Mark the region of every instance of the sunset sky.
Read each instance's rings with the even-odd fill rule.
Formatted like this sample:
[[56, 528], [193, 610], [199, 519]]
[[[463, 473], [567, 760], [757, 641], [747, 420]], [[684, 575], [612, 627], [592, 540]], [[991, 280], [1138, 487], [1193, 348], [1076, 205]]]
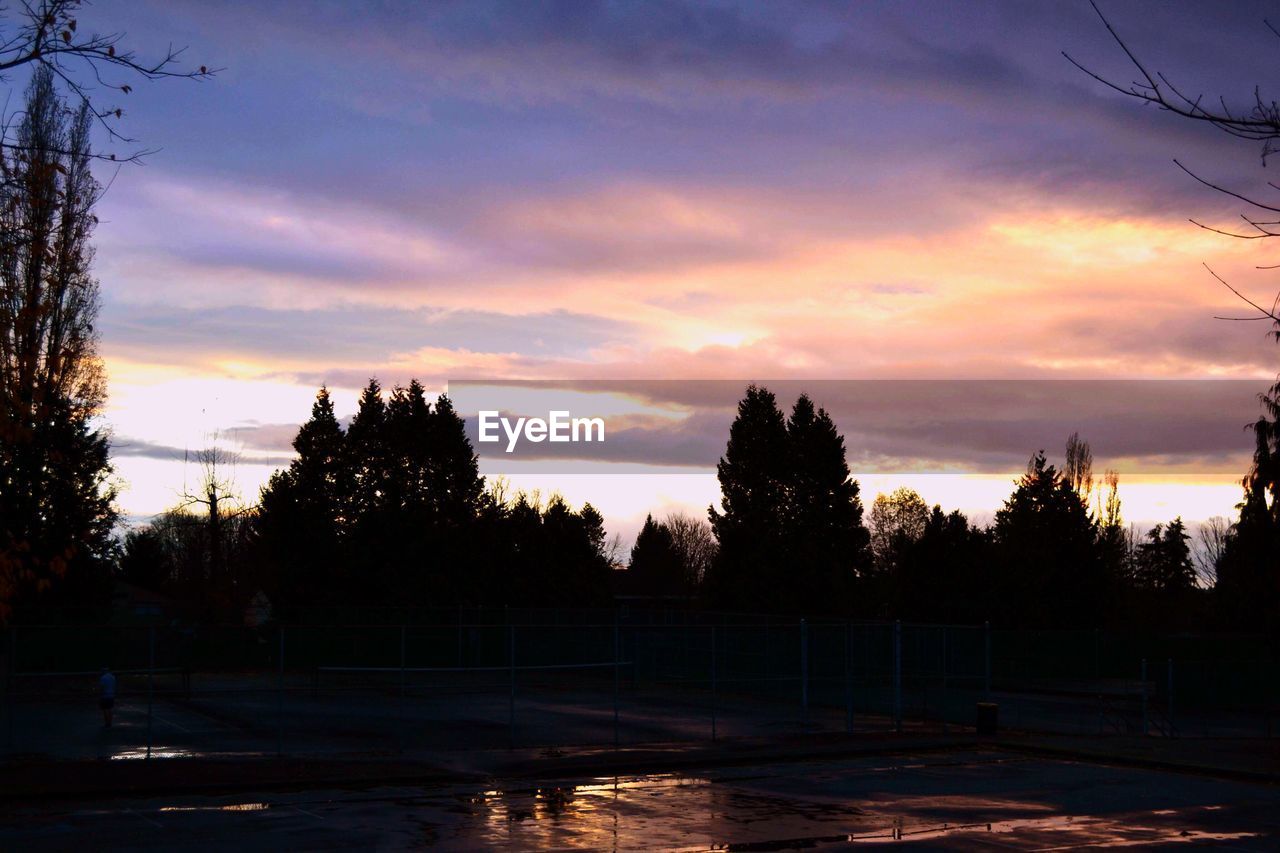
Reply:
[[[126, 130], [160, 152], [120, 170], [100, 207], [96, 267], [105, 298], [100, 327], [124, 511], [139, 517], [172, 505], [183, 484], [182, 452], [222, 430], [247, 457], [237, 475], [248, 498], [274, 466], [288, 464], [290, 438], [324, 382], [345, 417], [370, 375], [390, 386], [416, 376], [437, 391], [450, 379], [1227, 379], [1274, 380], [1278, 352], [1261, 325], [1214, 320], [1241, 309], [1201, 264], [1269, 302], [1278, 280], [1255, 266], [1279, 262], [1277, 246], [1216, 236], [1186, 220], [1230, 224], [1241, 208], [1192, 181], [1171, 159], [1236, 188], [1268, 192], [1260, 148], [1120, 98], [1072, 67], [1061, 52], [1125, 82], [1133, 75], [1088, 3], [479, 3], [384, 4], [103, 2], [80, 15], [85, 29], [124, 29], [142, 54], [185, 43], [192, 63], [224, 68], [212, 81], [143, 83], [124, 101]], [[1138, 52], [1189, 90], [1248, 101], [1280, 47], [1263, 23], [1269, 4], [1103, 3], [1104, 12]], [[1091, 437], [1099, 467], [1128, 460], [1128, 517], [1139, 522], [1230, 513], [1250, 445], [1241, 427], [1255, 414], [1245, 399], [1201, 449], [1166, 445], [1153, 433], [1143, 461], [1119, 431]], [[904, 483], [949, 506], [990, 514], [1019, 470], [958, 454], [948, 474], [888, 470], [857, 447], [857, 412], [839, 418], [866, 498]], [[614, 529], [631, 530], [647, 507], [703, 506], [716, 495], [709, 468], [692, 464], [665, 476], [516, 479], [603, 505]], [[1076, 425], [1066, 413], [1015, 449], [1022, 459], [1042, 445], [1053, 455]]]

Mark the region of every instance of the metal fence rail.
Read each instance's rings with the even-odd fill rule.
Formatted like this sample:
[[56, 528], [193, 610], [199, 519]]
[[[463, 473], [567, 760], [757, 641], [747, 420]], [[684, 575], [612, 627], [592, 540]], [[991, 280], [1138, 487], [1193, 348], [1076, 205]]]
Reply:
[[[1266, 638], [1162, 636], [1085, 631], [1006, 631], [977, 626], [786, 618], [731, 614], [588, 611], [503, 613], [509, 621], [460, 612], [398, 624], [279, 624], [264, 626], [14, 626], [0, 637], [5, 748], [10, 755], [137, 757], [179, 754], [327, 754], [525, 747], [557, 748], [840, 732], [972, 728], [979, 701], [996, 704], [1002, 726], [1048, 732], [1186, 737], [1272, 737], [1280, 672], [1274, 650]], [[116, 727], [99, 730], [94, 691], [101, 666], [112, 666], [120, 679]]]

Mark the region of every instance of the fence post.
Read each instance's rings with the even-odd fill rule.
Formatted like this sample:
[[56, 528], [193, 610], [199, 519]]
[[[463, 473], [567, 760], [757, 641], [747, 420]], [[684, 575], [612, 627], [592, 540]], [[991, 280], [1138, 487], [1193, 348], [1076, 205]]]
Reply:
[[894, 691], [893, 701], [895, 732], [902, 732], [902, 673], [901, 620], [894, 620], [894, 671], [893, 675]]
[[1166, 712], [1168, 731], [1168, 736], [1172, 738], [1174, 727], [1174, 696], [1173, 692], [1174, 682], [1174, 669], [1173, 660], [1171, 657], [1167, 659], [1167, 689]]
[[614, 639], [614, 668], [613, 703], [613, 724], [614, 746], [616, 750], [619, 745], [619, 701], [620, 679], [620, 631], [617, 614], [615, 612]]
[[717, 628], [713, 623], [711, 627], [711, 653], [710, 666], [711, 696], [711, 718], [712, 738], [713, 742], [717, 740], [717, 635]]
[[847, 621], [845, 635], [845, 653], [844, 657], [845, 671], [846, 717], [846, 732], [852, 735], [854, 728], [853, 689], [852, 640], [852, 629], [851, 622]]
[[12, 698], [12, 692], [14, 683], [12, 677], [16, 669], [17, 661], [16, 657], [17, 645], [17, 626], [10, 626], [10, 638], [5, 675], [6, 732], [8, 751], [11, 755], [14, 751], [14, 729], [13, 720], [14, 708]]
[[403, 623], [400, 627], [400, 686], [398, 703], [399, 741], [399, 752], [403, 753], [405, 749], [406, 735], [405, 699], [406, 695], [406, 627]]
[[147, 708], [147, 740], [146, 759], [150, 759], [152, 754], [153, 732], [154, 671], [155, 667], [155, 649], [156, 637], [155, 626], [151, 625], [149, 631], [148, 693]]
[[948, 647], [948, 627], [942, 626], [942, 654], [941, 665], [942, 669], [941, 680], [941, 697], [939, 703], [939, 710], [942, 730], [945, 734], [948, 730], [947, 713], [947, 669]]
[[1147, 669], [1147, 659], [1142, 657], [1141, 664], [1141, 731], [1144, 737], [1149, 734], [1148, 713]]
[[990, 701], [991, 695], [992, 660], [991, 659], [991, 630], [989, 621], [984, 621], [984, 692], [986, 701]]
[[807, 713], [809, 704], [808, 699], [808, 689], [809, 685], [808, 674], [808, 638], [807, 623], [805, 619], [801, 618], [799, 626], [800, 630], [800, 656], [802, 709]]
[[516, 663], [515, 658], [515, 627], [508, 619], [509, 637], [509, 686], [510, 690], [509, 701], [509, 748], [514, 750], [516, 741], [515, 732]]
[[283, 739], [284, 717], [283, 705], [284, 693], [285, 647], [285, 625], [281, 623], [278, 630], [278, 668], [277, 701], [277, 757], [283, 757]]

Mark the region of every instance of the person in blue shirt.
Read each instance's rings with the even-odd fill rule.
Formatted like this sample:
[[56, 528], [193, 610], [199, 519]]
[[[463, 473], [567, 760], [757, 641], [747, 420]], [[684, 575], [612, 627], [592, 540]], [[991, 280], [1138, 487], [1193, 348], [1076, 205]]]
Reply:
[[103, 667], [99, 682], [100, 708], [102, 712], [104, 721], [104, 727], [112, 727], [113, 712], [116, 695], [116, 678], [109, 667]]

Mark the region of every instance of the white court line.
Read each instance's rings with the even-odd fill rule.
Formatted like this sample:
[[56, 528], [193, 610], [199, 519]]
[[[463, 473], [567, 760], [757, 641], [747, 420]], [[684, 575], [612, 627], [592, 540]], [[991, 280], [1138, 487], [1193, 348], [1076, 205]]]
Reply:
[[305, 809], [303, 809], [295, 805], [296, 806], [291, 806], [294, 810], [309, 816], [318, 820], [325, 820], [325, 818], [319, 815]]
[[187, 733], [193, 733], [192, 730], [163, 716], [153, 713], [154, 719]]
[[125, 808], [126, 812], [147, 822], [157, 828], [162, 829], [164, 828], [162, 824], [143, 815], [131, 808]]

